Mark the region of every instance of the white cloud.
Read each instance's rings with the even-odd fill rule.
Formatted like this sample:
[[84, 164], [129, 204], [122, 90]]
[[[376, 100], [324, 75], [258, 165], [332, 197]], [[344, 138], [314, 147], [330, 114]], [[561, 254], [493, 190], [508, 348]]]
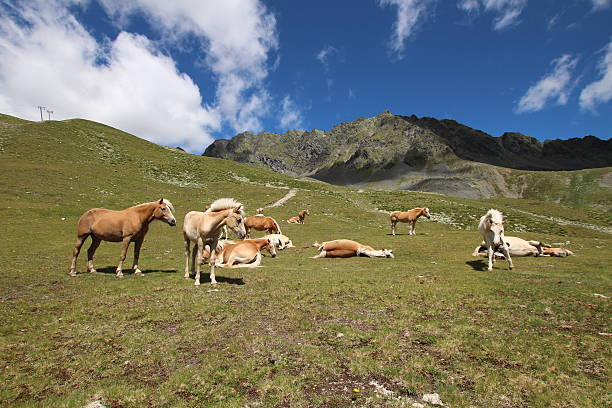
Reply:
[[598, 104], [605, 103], [612, 100], [612, 39], [605, 49], [605, 55], [598, 64], [598, 68], [601, 75], [600, 79], [587, 85], [581, 92], [579, 101], [581, 108], [593, 111]]
[[335, 54], [337, 54], [338, 50], [334, 47], [330, 45], [326, 45], [317, 55], [316, 58], [320, 61], [324, 68], [326, 72], [329, 72], [329, 61], [331, 57]]
[[153, 43], [143, 36], [122, 32], [113, 40], [99, 44], [69, 12], [64, 3], [45, 1], [34, 1], [18, 8], [13, 6], [10, 13], [1, 13], [0, 21], [0, 111], [6, 113], [34, 120], [39, 116], [35, 106], [42, 104], [54, 110], [54, 119], [81, 117], [105, 123], [158, 143], [169, 145], [182, 145], [193, 151], [201, 151], [212, 139], [210, 133], [220, 127], [219, 115], [215, 110], [203, 105], [199, 89], [188, 76], [179, 72], [173, 60], [160, 52]]
[[572, 73], [576, 65], [578, 60], [570, 55], [566, 54], [561, 57], [554, 60], [551, 63], [554, 67], [552, 71], [544, 76], [540, 81], [528, 89], [527, 91], [519, 101], [515, 110], [518, 113], [541, 111], [549, 102], [554, 101], [559, 105], [565, 105], [573, 88]]
[[404, 44], [406, 39], [413, 35], [419, 24], [427, 17], [428, 11], [428, 7], [434, 4], [435, 0], [379, 0], [380, 6], [397, 6], [397, 18], [393, 26], [393, 33], [389, 45], [392, 52], [396, 54], [399, 59], [403, 58]]
[[212, 1], [178, 0], [101, 0], [107, 11], [126, 23], [132, 15], [142, 12], [169, 38], [179, 40], [193, 35], [198, 39], [204, 52], [203, 59], [219, 79], [216, 92], [218, 110], [223, 120], [228, 122], [236, 132], [240, 132], [245, 130], [258, 131], [262, 129], [261, 118], [270, 111], [271, 99], [263, 82], [269, 72], [268, 61], [269, 53], [278, 48], [278, 43], [275, 18], [259, 0], [234, 0]]
[[596, 10], [601, 10], [610, 7], [612, 4], [612, 0], [591, 0], [593, 4], [593, 9]]
[[290, 129], [301, 129], [303, 125], [303, 119], [302, 114], [293, 101], [290, 96], [287, 95], [282, 99], [281, 104], [281, 110], [279, 118], [279, 125], [283, 130]]
[[469, 14], [476, 13], [480, 10], [480, 5], [479, 0], [459, 0], [457, 4], [457, 7], [462, 10], [468, 13]]
[[519, 18], [527, 4], [527, 0], [458, 0], [457, 5], [458, 8], [470, 14], [478, 14], [482, 8], [486, 12], [496, 13], [493, 28], [496, 30], [502, 30], [517, 24], [519, 23]]

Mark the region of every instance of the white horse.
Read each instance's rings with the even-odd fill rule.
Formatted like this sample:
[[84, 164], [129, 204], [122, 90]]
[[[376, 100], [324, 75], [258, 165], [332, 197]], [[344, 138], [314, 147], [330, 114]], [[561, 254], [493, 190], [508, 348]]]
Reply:
[[508, 261], [510, 270], [514, 268], [513, 264], [504, 235], [504, 218], [501, 212], [491, 208], [485, 215], [481, 217], [478, 230], [484, 239], [488, 255], [488, 270], [491, 271], [493, 266], [494, 258], [493, 254], [496, 247], [501, 246], [504, 255]]
[[[508, 247], [510, 255], [522, 257], [527, 256], [532, 256], [536, 257], [544, 255], [543, 248], [550, 248], [550, 245], [534, 240], [525, 240], [519, 237], [505, 236], [504, 241]], [[477, 246], [472, 255], [477, 256], [481, 255], [482, 252], [486, 251], [486, 244], [484, 241], [478, 246]], [[499, 248], [494, 248], [496, 251], [495, 256], [506, 258], [499, 252]]]
[[195, 264], [195, 285], [200, 286], [200, 265], [202, 261], [204, 247], [205, 243], [209, 244], [210, 250], [210, 276], [211, 284], [216, 284], [215, 274], [216, 254], [217, 245], [221, 234], [222, 227], [226, 225], [241, 239], [245, 238], [246, 232], [244, 225], [244, 212], [242, 204], [230, 198], [224, 198], [214, 201], [206, 212], [192, 211], [186, 214], [183, 226], [183, 232], [185, 244], [185, 278], [189, 278], [189, 268], [190, 242], [196, 243], [191, 254], [192, 258], [192, 271]]

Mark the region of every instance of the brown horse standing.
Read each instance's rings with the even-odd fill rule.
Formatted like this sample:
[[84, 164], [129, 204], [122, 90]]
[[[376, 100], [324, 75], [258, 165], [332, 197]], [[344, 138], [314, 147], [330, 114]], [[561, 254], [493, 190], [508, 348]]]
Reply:
[[270, 234], [282, 234], [282, 233], [278, 224], [272, 217], [267, 217], [258, 215], [256, 216], [250, 216], [246, 218], [244, 224], [246, 231], [247, 237], [250, 237], [250, 229], [254, 229], [260, 231], [266, 231]]
[[303, 210], [299, 212], [297, 217], [290, 217], [287, 221], [288, 223], [293, 224], [304, 224], [304, 222], [306, 215], [309, 215], [309, 210]]
[[410, 230], [408, 235], [416, 235], [415, 229], [415, 225], [419, 217], [426, 216], [429, 220], [430, 216], [429, 208], [415, 208], [405, 212], [399, 211], [395, 211], [391, 213], [390, 217], [392, 232], [393, 235], [396, 235], [395, 231], [397, 222], [409, 223]]
[[96, 272], [93, 266], [94, 253], [102, 241], [122, 242], [120, 261], [116, 271], [116, 277], [123, 278], [122, 267], [130, 243], [134, 241], [134, 260], [133, 269], [135, 274], [143, 274], [138, 268], [139, 253], [145, 236], [148, 231], [149, 225], [153, 220], [161, 220], [175, 227], [176, 222], [173, 212], [173, 206], [169, 201], [162, 198], [158, 201], [141, 204], [119, 211], [98, 208], [90, 209], [80, 217], [77, 230], [77, 239], [74, 250], [70, 271], [70, 276], [76, 276], [76, 261], [86, 237], [91, 236], [92, 242], [88, 250], [87, 270], [91, 273]]

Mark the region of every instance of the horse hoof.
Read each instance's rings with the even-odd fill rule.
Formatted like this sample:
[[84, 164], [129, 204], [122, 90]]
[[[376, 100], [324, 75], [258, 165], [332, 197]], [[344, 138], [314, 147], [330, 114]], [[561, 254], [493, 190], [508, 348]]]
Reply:
[[76, 277], [77, 275], [77, 273], [75, 272], [70, 272], [69, 275], [73, 277]]
[[143, 274], [141, 270], [138, 269], [134, 271], [135, 276], [136, 275], [143, 276]]
[[97, 270], [94, 269], [90, 269], [88, 272], [93, 274], [97, 273]]
[[121, 279], [124, 277], [123, 274], [118, 274], [117, 273], [116, 278]]
[[200, 282], [197, 281], [193, 284], [196, 286], [200, 286]]

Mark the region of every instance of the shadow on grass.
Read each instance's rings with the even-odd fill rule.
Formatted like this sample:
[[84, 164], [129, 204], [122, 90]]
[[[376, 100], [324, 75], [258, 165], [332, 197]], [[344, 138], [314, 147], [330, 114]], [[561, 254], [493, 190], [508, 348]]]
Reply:
[[[216, 274], [215, 277], [217, 282], [220, 283], [225, 283], [237, 285], [244, 285], [246, 284], [243, 279], [244, 278], [232, 278], [221, 276], [220, 276]], [[207, 274], [201, 273], [200, 278], [200, 283], [209, 283], [211, 282], [210, 278], [210, 274]], [[190, 275], [190, 279], [194, 280], [195, 279], [195, 275]]]
[[[96, 269], [97, 273], [114, 274], [112, 275], [116, 274], [116, 266], [109, 266], [111, 267], [107, 267]], [[153, 269], [145, 269], [141, 272], [145, 274], [156, 272], [169, 273], [175, 273], [178, 271], [175, 269], [167, 269], [163, 270]], [[132, 269], [130, 268], [128, 269], [123, 269], [124, 276], [126, 274], [134, 274]]]
[[486, 260], [478, 259], [480, 260], [467, 261], [466, 264], [472, 267], [474, 270], [479, 271], [483, 271], [487, 270], [488, 266], [488, 263], [484, 261]]

